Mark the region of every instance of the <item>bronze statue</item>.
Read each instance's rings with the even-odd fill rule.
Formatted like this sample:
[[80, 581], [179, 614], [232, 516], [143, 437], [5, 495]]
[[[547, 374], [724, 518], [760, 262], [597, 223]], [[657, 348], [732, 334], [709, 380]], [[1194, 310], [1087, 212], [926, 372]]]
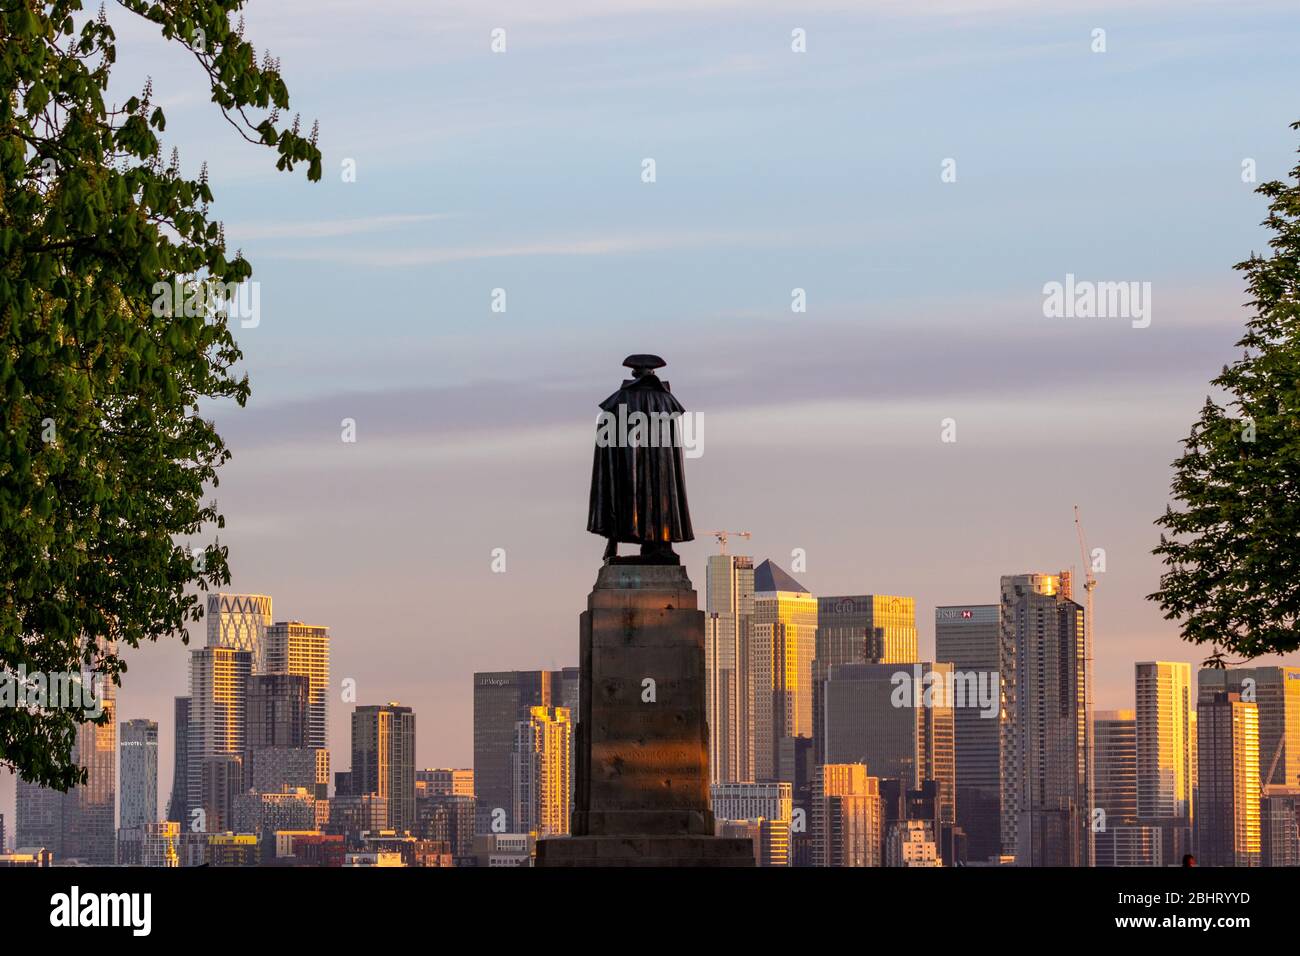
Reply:
[[[604, 562], [627, 561], [658, 564], [680, 563], [671, 543], [694, 540], [686, 496], [680, 416], [686, 411], [654, 371], [666, 364], [659, 356], [641, 354], [629, 356], [623, 364], [632, 370], [632, 379], [624, 380], [620, 389], [600, 404], [589, 506], [588, 531], [607, 538]], [[640, 558], [618, 558], [618, 542], [641, 544]]]

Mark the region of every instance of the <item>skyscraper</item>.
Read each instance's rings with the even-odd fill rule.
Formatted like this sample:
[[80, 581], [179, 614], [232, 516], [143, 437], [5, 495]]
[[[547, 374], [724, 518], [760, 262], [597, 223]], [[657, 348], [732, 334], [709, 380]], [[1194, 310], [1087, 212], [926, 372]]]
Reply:
[[954, 605], [935, 608], [936, 660], [952, 663], [954, 672], [975, 680], [995, 703], [995, 710], [971, 706], [969, 701], [955, 701], [954, 718], [957, 823], [966, 833], [969, 859], [983, 862], [1001, 855], [1001, 750], [1006, 712], [1001, 700], [1002, 677], [1010, 663], [1003, 659], [999, 605]]
[[122, 829], [139, 827], [157, 822], [158, 770], [158, 725], [156, 721], [141, 719], [125, 721], [121, 726], [120, 756], [120, 771], [121, 775], [119, 825]]
[[953, 708], [949, 693], [952, 664], [927, 662], [914, 664], [832, 664], [824, 687], [826, 764], [864, 764], [872, 777], [900, 780], [905, 790], [919, 789], [923, 781], [935, 781], [938, 788], [938, 821], [949, 825], [955, 822], [955, 766]]
[[561, 707], [535, 707], [530, 709], [529, 720], [518, 722], [513, 758], [515, 817], [521, 832], [529, 832], [541, 837], [568, 835], [570, 831], [573, 785], [573, 726], [569, 709]]
[[384, 705], [356, 706], [352, 716], [352, 787], [355, 794], [375, 794], [388, 801], [388, 827], [401, 832], [412, 831], [415, 823], [415, 771], [416, 721], [412, 708], [392, 702]]
[[168, 820], [179, 823], [181, 831], [188, 830], [191, 822], [189, 796], [189, 763], [188, 752], [190, 732], [190, 698], [187, 696], [174, 698], [174, 755], [172, 788], [166, 811]]
[[754, 571], [754, 604], [750, 645], [749, 676], [754, 756], [753, 776], [759, 782], [775, 780], [777, 776], [779, 745], [783, 737], [812, 736], [812, 664], [817, 623], [817, 601], [809, 592], [786, 572], [767, 559]]
[[530, 719], [531, 708], [561, 706], [565, 695], [564, 671], [505, 671], [474, 673], [474, 777], [477, 796], [476, 829], [478, 833], [499, 832], [517, 832], [514, 810], [513, 756], [517, 723]]
[[[188, 773], [188, 803], [191, 808], [205, 808], [208, 819], [203, 829], [211, 831], [214, 807], [204, 804], [205, 777], [205, 765], [211, 758], [233, 756], [241, 760], [246, 749], [246, 718], [248, 682], [251, 674], [252, 652], [221, 647], [207, 647], [191, 652], [189, 737], [187, 751]], [[188, 821], [182, 821], [184, 831], [192, 829]], [[212, 786], [207, 786], [208, 793], [216, 792]]]
[[116, 861], [116, 833], [115, 822], [117, 749], [116, 702], [109, 689], [100, 697], [106, 720], [101, 723], [82, 722], [77, 728], [71, 755], [73, 762], [86, 770], [88, 780], [65, 793], [19, 780], [17, 784], [16, 842], [19, 847], [44, 847], [52, 852], [56, 862], [76, 861], [89, 865], [113, 865]]
[[1001, 578], [1000, 636], [1003, 660], [1012, 664], [1004, 680], [1008, 718], [1003, 727], [1001, 812], [1004, 853], [1014, 854], [1018, 866], [1086, 866], [1091, 856], [1090, 732], [1091, 726], [1083, 608], [1069, 599], [1068, 576], [1031, 573]]
[[272, 619], [272, 598], [267, 595], [220, 593], [208, 594], [206, 610], [207, 634], [207, 647], [247, 651], [251, 654], [252, 673], [262, 673], [265, 665], [264, 634]]
[[917, 659], [917, 634], [914, 598], [884, 595], [825, 596], [817, 599], [818, 610], [813, 669], [813, 694], [814, 746], [818, 762], [825, 762], [824, 742], [818, 739], [823, 721], [821, 687], [830, 666], [841, 664], [913, 662]]
[[[1171, 856], [1162, 848], [1162, 827], [1138, 821], [1138, 720], [1135, 710], [1097, 711], [1094, 716], [1095, 802], [1092, 824], [1097, 867], [1157, 866], [1181, 856]], [[1191, 848], [1179, 843], [1179, 853], [1186, 852]]]
[[1107, 827], [1136, 821], [1138, 813], [1138, 754], [1136, 716], [1133, 710], [1097, 711], [1094, 718], [1095, 748], [1095, 806], [1104, 812], [1104, 823]]
[[1198, 696], [1216, 692], [1237, 692], [1243, 702], [1255, 702], [1258, 707], [1260, 767], [1262, 786], [1300, 787], [1300, 667], [1282, 666], [1258, 666], [1221, 669], [1202, 669], [1197, 674]]
[[1186, 662], [1149, 661], [1135, 663], [1135, 680], [1137, 771], [1137, 817], [1144, 825], [1161, 828], [1164, 860], [1177, 860], [1191, 850], [1192, 775], [1190, 730], [1192, 709], [1191, 670]]
[[1198, 750], [1199, 791], [1196, 824], [1198, 862], [1204, 866], [1259, 866], [1261, 854], [1259, 713], [1257, 703], [1242, 701], [1239, 693], [1203, 688], [1198, 700]]
[[252, 674], [248, 687], [247, 720], [247, 749], [251, 751], [266, 747], [307, 747], [309, 740], [309, 705], [310, 679], [305, 675], [288, 673]]
[[327, 788], [330, 778], [328, 726], [328, 704], [330, 692], [330, 640], [328, 627], [305, 624], [298, 621], [276, 622], [267, 628], [265, 644], [266, 657], [265, 668], [268, 673], [304, 676], [308, 679], [308, 696], [306, 746], [317, 751], [318, 767], [317, 782], [318, 788]]
[[707, 722], [710, 730], [710, 768], [713, 782], [729, 782], [751, 779], [753, 755], [751, 743], [748, 686], [746, 681], [753, 607], [754, 573], [752, 559], [747, 556], [721, 554], [708, 557], [706, 573], [706, 624], [705, 645]]

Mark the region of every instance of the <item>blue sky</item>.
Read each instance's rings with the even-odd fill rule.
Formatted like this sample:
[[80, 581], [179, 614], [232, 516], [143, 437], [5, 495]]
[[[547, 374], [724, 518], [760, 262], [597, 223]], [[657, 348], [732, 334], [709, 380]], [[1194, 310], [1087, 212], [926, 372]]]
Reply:
[[[695, 526], [751, 529], [753, 555], [787, 566], [792, 548], [805, 548], [813, 592], [915, 594], [925, 653], [932, 653], [934, 605], [996, 600], [998, 575], [1077, 564], [1071, 505], [1081, 504], [1092, 545], [1107, 548], [1108, 568], [1097, 594], [1097, 707], [1130, 706], [1135, 659], [1201, 659], [1142, 597], [1157, 586], [1153, 520], [1166, 505], [1170, 461], [1246, 318], [1234, 263], [1264, 246], [1264, 204], [1240, 178], [1243, 159], [1255, 160], [1260, 180], [1282, 176], [1295, 162], [1295, 6], [1281, 3], [661, 3], [278, 0], [250, 5], [248, 36], [278, 57], [305, 127], [319, 117], [326, 175], [319, 185], [275, 172], [269, 155], [238, 140], [206, 100], [195, 66], [116, 9], [122, 99], [151, 76], [187, 173], [208, 159], [219, 214], [262, 285], [262, 325], [239, 332], [255, 397], [244, 412], [217, 411], [235, 454], [220, 488], [237, 589], [272, 594], [277, 615], [333, 627], [335, 678], [355, 677], [363, 703], [394, 699], [416, 706], [423, 765], [470, 765], [472, 671], [557, 666], [576, 661], [577, 623], [601, 550], [584, 526], [594, 406], [617, 385], [626, 353], [659, 352], [679, 398], [706, 418], [705, 455], [687, 465]], [[131, 653], [120, 715], [161, 721], [163, 794], [170, 784], [172, 695], [186, 693], [185, 648], [176, 640]], [[1041, 286], [1065, 277], [1152, 282], [1154, 321], [1043, 318]], [[336, 703], [331, 722], [336, 766], [347, 766], [346, 709]], [[681, 549], [699, 588], [711, 539]], [[939, 443], [942, 418], [958, 420], [958, 443]], [[357, 419], [358, 443], [339, 442], [341, 418]], [[489, 572], [492, 548], [507, 548], [507, 574]], [[507, 53], [489, 52], [494, 27], [506, 28]], [[806, 289], [808, 312], [790, 312], [792, 288]], [[807, 53], [790, 51], [792, 29], [807, 30]], [[507, 313], [489, 311], [494, 288], [507, 291]], [[1106, 53], [1091, 52], [1093, 29], [1106, 30]], [[644, 158], [655, 159], [657, 182], [640, 181]], [[343, 160], [356, 160], [357, 182], [340, 181]], [[956, 160], [957, 182], [939, 179], [946, 158]]]

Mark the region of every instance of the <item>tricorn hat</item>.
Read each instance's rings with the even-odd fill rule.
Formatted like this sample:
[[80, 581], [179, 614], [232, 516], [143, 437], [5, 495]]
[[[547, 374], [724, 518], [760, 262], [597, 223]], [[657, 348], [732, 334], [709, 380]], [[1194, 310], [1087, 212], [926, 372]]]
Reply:
[[631, 369], [636, 370], [640, 369], [651, 370], [657, 369], [666, 366], [666, 362], [659, 356], [650, 354], [634, 354], [629, 356], [624, 360], [623, 365]]

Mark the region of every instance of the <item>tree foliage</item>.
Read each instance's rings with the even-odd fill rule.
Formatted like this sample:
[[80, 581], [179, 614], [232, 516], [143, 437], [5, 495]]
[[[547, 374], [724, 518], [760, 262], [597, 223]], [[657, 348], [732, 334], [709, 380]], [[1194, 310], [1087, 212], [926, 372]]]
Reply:
[[[239, 254], [228, 257], [221, 225], [207, 215], [212, 196], [205, 172], [192, 179], [182, 176], [177, 155], [162, 162], [163, 110], [153, 102], [151, 85], [120, 104], [105, 102], [117, 46], [105, 8], [93, 16], [76, 0], [0, 0], [0, 423], [0, 674], [87, 672], [94, 680], [120, 682], [119, 647], [179, 634], [203, 614], [195, 590], [229, 583], [226, 549], [214, 539], [195, 555], [186, 543], [223, 525], [216, 503], [202, 499], [230, 454], [213, 425], [198, 413], [202, 400], [247, 401], [250, 384], [234, 367], [241, 357], [224, 311], [156, 308], [158, 283], [197, 283], [200, 290], [247, 280], [252, 268]], [[244, 0], [123, 0], [115, 12], [155, 23], [165, 40], [185, 44], [208, 79], [218, 112], [247, 140], [274, 150], [281, 170], [305, 163], [309, 179], [320, 179], [320, 159], [314, 138], [278, 121], [290, 100], [275, 59], [258, 56], [234, 18]], [[0, 707], [0, 765], [12, 766], [26, 779], [64, 789], [85, 778], [69, 757], [83, 711], [48, 707]]]
[[1300, 407], [1300, 167], [1291, 170], [1291, 182], [1269, 181], [1256, 189], [1271, 202], [1264, 224], [1272, 233], [1269, 255], [1253, 254], [1234, 268], [1245, 273], [1253, 314], [1238, 345], [1244, 354], [1212, 381], [1227, 397], [1224, 406], [1208, 397], [1175, 468], [1171, 495], [1175, 502], [1156, 523], [1163, 529], [1156, 553], [1166, 564], [1159, 590], [1148, 597], [1159, 603], [1167, 618], [1180, 620], [1183, 640], [1214, 647], [1207, 664], [1222, 666], [1229, 654], [1249, 659], [1265, 654], [1291, 652], [1300, 648]]

